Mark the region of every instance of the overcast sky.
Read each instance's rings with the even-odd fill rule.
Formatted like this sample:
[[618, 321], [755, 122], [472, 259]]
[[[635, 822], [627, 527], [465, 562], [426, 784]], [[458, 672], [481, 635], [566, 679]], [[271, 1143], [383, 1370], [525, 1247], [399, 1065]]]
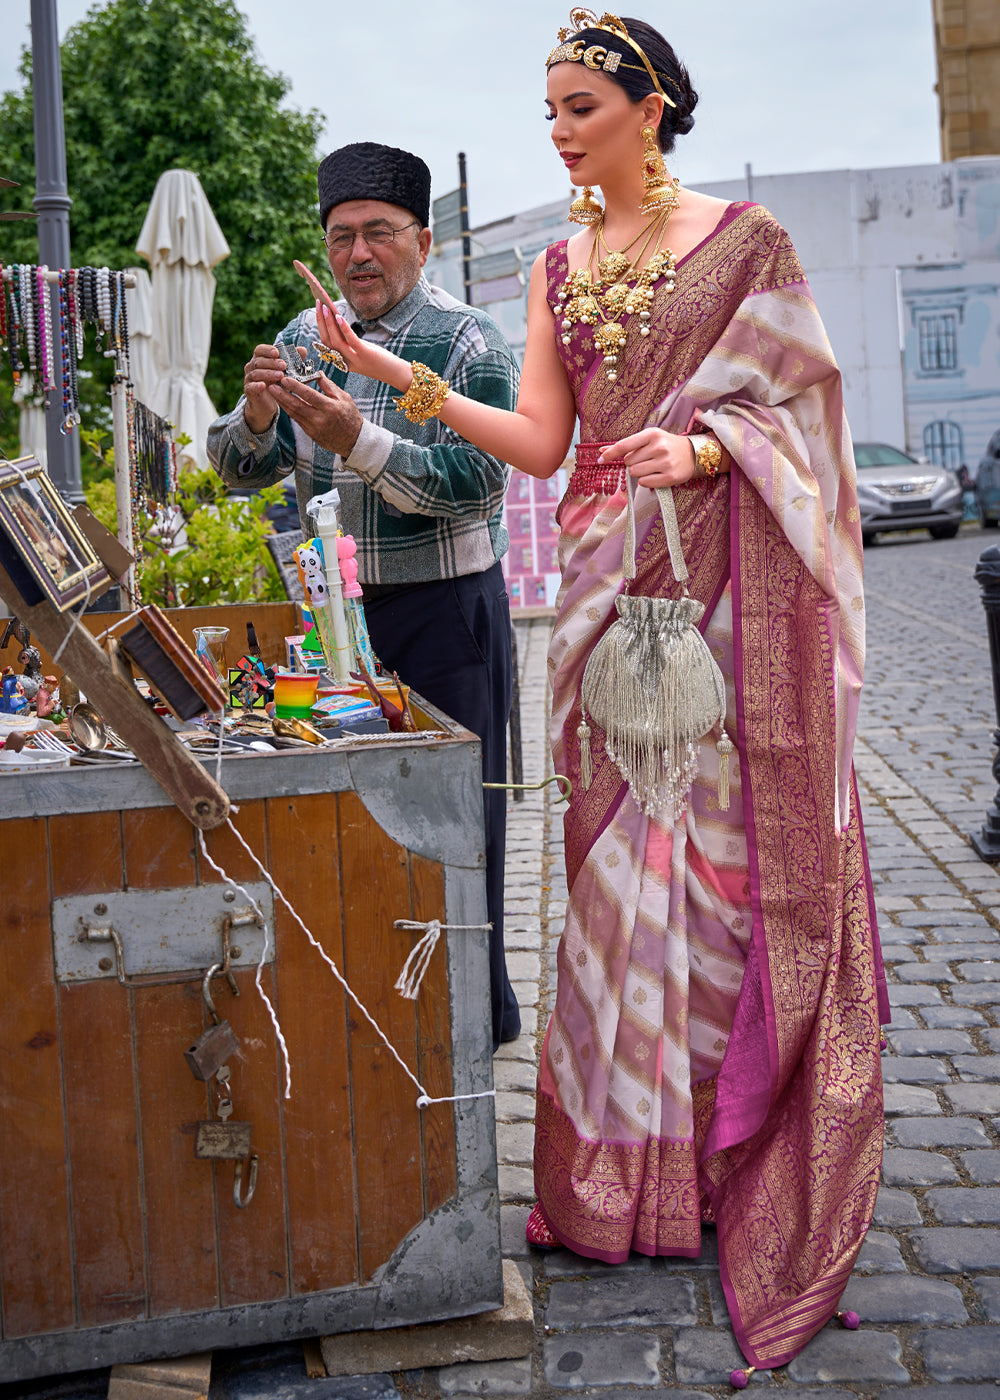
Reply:
[[[262, 63], [292, 81], [286, 104], [323, 113], [316, 138], [324, 151], [355, 140], [378, 140], [422, 154], [432, 169], [434, 198], [457, 185], [457, 151], [467, 152], [471, 220], [476, 225], [559, 198], [569, 190], [566, 175], [552, 149], [544, 116], [544, 62], [570, 7], [550, 0], [447, 0], [396, 0], [318, 7], [306, 1], [241, 0]], [[690, 184], [741, 177], [748, 161], [757, 174], [934, 163], [940, 159], [931, 0], [842, 0], [835, 6], [812, 0], [701, 0], [681, 5], [652, 0], [641, 16], [662, 29], [690, 70], [700, 99], [693, 132], [678, 143], [671, 171]], [[17, 53], [29, 39], [30, 0], [4, 0], [4, 39], [0, 56], [0, 92], [16, 86]], [[59, 0], [60, 36], [94, 7], [85, 0]]]

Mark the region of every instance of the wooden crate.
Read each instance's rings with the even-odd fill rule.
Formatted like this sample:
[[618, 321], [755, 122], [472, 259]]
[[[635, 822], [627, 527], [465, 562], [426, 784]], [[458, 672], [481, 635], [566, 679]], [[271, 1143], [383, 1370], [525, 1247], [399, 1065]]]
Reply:
[[[502, 1304], [493, 1102], [489, 1096], [417, 1109], [417, 1092], [280, 901], [274, 907], [274, 953], [261, 974], [288, 1046], [293, 1087], [287, 1100], [275, 1031], [255, 986], [249, 947], [237, 961], [238, 999], [220, 978], [211, 983], [215, 1004], [235, 1030], [242, 1054], [231, 1062], [235, 1119], [249, 1120], [260, 1167], [255, 1195], [245, 1210], [233, 1203], [234, 1163], [194, 1159], [194, 1124], [210, 1117], [209, 1090], [192, 1076], [182, 1053], [209, 1022], [200, 984], [207, 952], [194, 967], [145, 973], [148, 946], [169, 946], [175, 924], [162, 907], [221, 898], [218, 875], [204, 859], [195, 833], [142, 768], [107, 766], [1, 780], [0, 986], [0, 1380], [309, 1335], [398, 1325], [478, 1312]], [[387, 740], [336, 751], [226, 757], [221, 768], [236, 826], [432, 1097], [492, 1088], [486, 931], [443, 933], [416, 1003], [402, 1000], [392, 985], [417, 935], [392, 928], [399, 917], [472, 925], [485, 922], [480, 756], [473, 737], [428, 708], [425, 716], [448, 732], [441, 741]], [[78, 951], [63, 927], [74, 909], [93, 906], [95, 926], [114, 900], [136, 900], [151, 912], [151, 934], [123, 937], [126, 986], [109, 943], [94, 949], [106, 965], [72, 969]], [[206, 835], [209, 855], [242, 884], [261, 876], [226, 825]]]

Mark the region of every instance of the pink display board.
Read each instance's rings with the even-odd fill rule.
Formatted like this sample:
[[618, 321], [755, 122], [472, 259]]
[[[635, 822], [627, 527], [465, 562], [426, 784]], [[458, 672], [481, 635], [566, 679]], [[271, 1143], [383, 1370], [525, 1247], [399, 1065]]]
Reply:
[[503, 560], [503, 570], [512, 609], [554, 606], [560, 580], [558, 557], [559, 528], [555, 519], [556, 509], [565, 491], [567, 478], [566, 469], [561, 469], [548, 480], [540, 480], [513, 469], [504, 509], [504, 519], [510, 538], [510, 547]]

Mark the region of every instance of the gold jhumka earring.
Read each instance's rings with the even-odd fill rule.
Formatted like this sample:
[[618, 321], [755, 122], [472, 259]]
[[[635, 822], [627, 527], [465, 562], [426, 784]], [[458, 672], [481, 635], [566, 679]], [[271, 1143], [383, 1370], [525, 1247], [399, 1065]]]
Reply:
[[585, 185], [582, 195], [578, 196], [571, 204], [568, 214], [568, 221], [587, 226], [595, 225], [602, 216], [603, 210], [599, 202], [594, 198], [592, 188]]
[[642, 172], [644, 196], [640, 206], [640, 214], [651, 215], [665, 210], [668, 214], [678, 207], [679, 199], [677, 192], [680, 183], [677, 179], [669, 180], [662, 155], [656, 143], [656, 133], [652, 126], [644, 126], [640, 133], [643, 141]]

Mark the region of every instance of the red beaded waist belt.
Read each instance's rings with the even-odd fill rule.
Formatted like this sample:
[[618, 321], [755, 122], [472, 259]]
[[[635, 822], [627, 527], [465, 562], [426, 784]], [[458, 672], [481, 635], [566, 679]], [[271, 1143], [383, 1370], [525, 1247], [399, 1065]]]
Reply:
[[579, 443], [576, 448], [576, 465], [568, 484], [568, 494], [581, 497], [591, 495], [613, 495], [625, 489], [627, 473], [624, 463], [616, 462], [601, 465], [598, 460], [600, 452], [611, 443]]

